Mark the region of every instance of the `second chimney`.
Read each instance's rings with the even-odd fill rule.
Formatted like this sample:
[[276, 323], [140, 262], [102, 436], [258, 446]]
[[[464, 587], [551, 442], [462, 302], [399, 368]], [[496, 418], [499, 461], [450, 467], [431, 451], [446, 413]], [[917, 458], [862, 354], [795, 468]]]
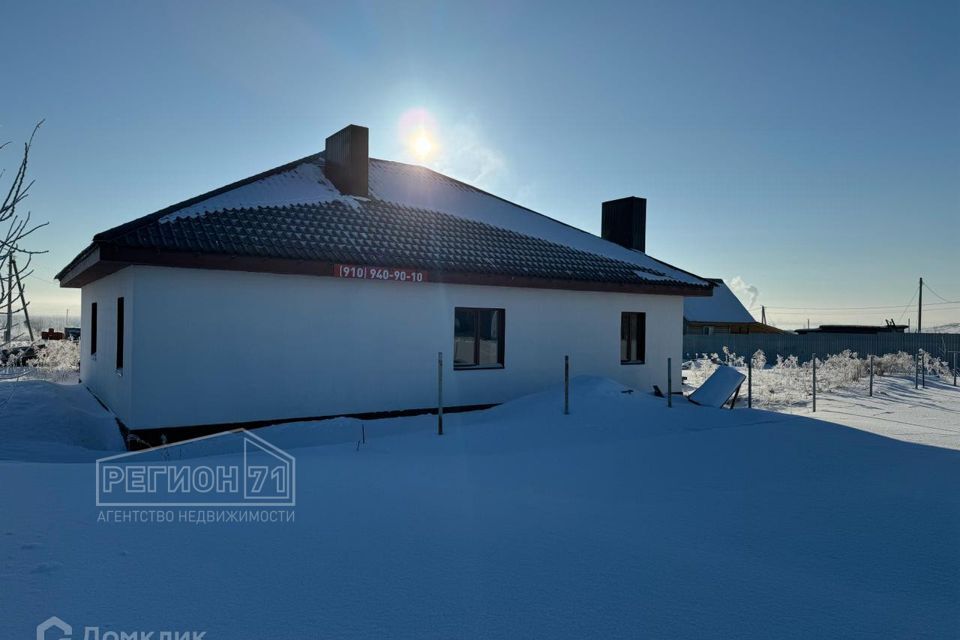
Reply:
[[632, 196], [625, 198], [602, 202], [602, 221], [601, 238], [628, 248], [645, 252], [646, 199]]
[[326, 138], [324, 174], [342, 194], [363, 197], [368, 197], [369, 151], [369, 131], [365, 126], [349, 125], [336, 133]]

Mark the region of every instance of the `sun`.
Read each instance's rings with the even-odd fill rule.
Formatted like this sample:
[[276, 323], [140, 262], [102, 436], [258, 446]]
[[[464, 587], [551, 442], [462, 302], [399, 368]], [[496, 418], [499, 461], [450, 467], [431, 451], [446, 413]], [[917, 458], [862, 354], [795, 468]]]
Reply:
[[444, 152], [440, 127], [437, 120], [426, 108], [417, 107], [406, 110], [399, 118], [397, 129], [398, 141], [406, 151], [405, 155], [417, 164], [428, 165], [440, 158]]
[[429, 134], [424, 130], [419, 130], [412, 138], [410, 143], [411, 149], [414, 155], [418, 160], [423, 161], [427, 160], [433, 152], [435, 145]]

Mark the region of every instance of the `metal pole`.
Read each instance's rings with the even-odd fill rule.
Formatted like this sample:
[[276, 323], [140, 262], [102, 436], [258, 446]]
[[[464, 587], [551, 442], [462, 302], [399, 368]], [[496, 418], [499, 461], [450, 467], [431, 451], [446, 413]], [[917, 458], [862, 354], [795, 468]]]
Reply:
[[564, 415], [569, 415], [569, 356], [565, 355], [564, 358], [564, 407], [563, 411]]
[[752, 356], [748, 361], [748, 408], [752, 408]]
[[814, 352], [812, 363], [812, 382], [813, 380], [812, 388], [813, 392], [812, 399], [812, 411], [816, 413], [816, 355]]
[[438, 352], [438, 430], [438, 435], [443, 435], [443, 378], [442, 373], [443, 369], [442, 352]]
[[919, 389], [919, 350], [915, 352], [915, 389]]
[[954, 376], [953, 385], [957, 387], [957, 354], [958, 353], [954, 352], [953, 357], [953, 370]]
[[667, 369], [668, 376], [667, 387], [667, 400], [668, 408], [672, 408], [672, 358], [668, 358]]
[[873, 394], [874, 370], [874, 357], [872, 354], [870, 357], [870, 371], [869, 390], [869, 394], [872, 398]]
[[926, 368], [926, 355], [925, 351], [921, 348], [921, 379], [922, 387], [925, 388]]

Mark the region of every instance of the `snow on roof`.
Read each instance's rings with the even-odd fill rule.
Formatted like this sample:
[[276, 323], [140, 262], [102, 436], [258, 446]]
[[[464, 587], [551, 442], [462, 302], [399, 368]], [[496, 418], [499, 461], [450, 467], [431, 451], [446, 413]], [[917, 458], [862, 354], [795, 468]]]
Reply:
[[353, 206], [356, 201], [351, 197], [342, 195], [325, 176], [321, 165], [315, 162], [305, 161], [289, 169], [269, 175], [208, 198], [189, 206], [174, 211], [160, 218], [159, 222], [164, 223], [183, 218], [193, 217], [213, 212], [234, 209], [321, 203], [338, 201]]
[[[638, 266], [647, 280], [665, 280], [697, 285], [703, 284], [702, 279], [658, 261], [644, 253], [616, 245], [590, 233], [513, 203], [424, 167], [385, 160], [370, 159], [369, 187], [371, 198], [444, 213], [528, 235]], [[324, 175], [322, 158], [314, 156], [288, 169], [272, 173], [168, 213], [158, 221], [164, 223], [183, 218], [232, 209], [338, 202], [356, 206], [356, 198], [342, 195]]]
[[753, 317], [736, 296], [721, 279], [709, 279], [717, 285], [713, 290], [713, 295], [704, 297], [685, 297], [684, 302], [684, 318], [688, 321], [696, 322], [741, 323], [756, 322]]
[[[630, 280], [638, 278], [653, 284], [676, 285], [702, 290], [710, 284], [701, 278], [650, 257], [646, 253], [622, 247], [585, 231], [513, 203], [424, 167], [377, 159], [369, 159], [369, 199], [341, 194], [324, 174], [323, 154], [316, 154], [226, 186], [98, 234], [94, 242], [112, 242], [131, 233], [161, 237], [165, 227], [178, 221], [207, 218], [208, 214], [242, 210], [263, 210], [264, 216], [282, 207], [343, 204], [355, 210], [377, 202], [435, 212], [517, 233], [634, 267], [629, 276]], [[57, 276], [61, 276], [81, 257], [79, 256]]]
[[[649, 269], [660, 273], [662, 279], [694, 284], [703, 284], [703, 280], [682, 270], [674, 268], [641, 252], [623, 247], [580, 229], [513, 203], [423, 167], [376, 159], [370, 159], [369, 190], [373, 197], [417, 207], [439, 211], [514, 231], [610, 258], [634, 264], [645, 270]], [[653, 280], [657, 277], [648, 273], [647, 277]]]

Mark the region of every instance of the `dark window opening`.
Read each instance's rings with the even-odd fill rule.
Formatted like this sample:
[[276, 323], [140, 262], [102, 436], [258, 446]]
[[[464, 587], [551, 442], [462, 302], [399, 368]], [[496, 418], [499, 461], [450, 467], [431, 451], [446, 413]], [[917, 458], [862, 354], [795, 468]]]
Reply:
[[629, 312], [622, 312], [621, 317], [621, 346], [620, 350], [621, 364], [643, 364], [645, 360], [645, 313]]
[[117, 300], [117, 313], [116, 336], [116, 366], [117, 370], [122, 370], [124, 362], [124, 298], [120, 296]]
[[97, 317], [98, 308], [98, 304], [95, 302], [91, 304], [90, 342], [90, 355], [95, 355], [97, 351], [98, 315]]
[[458, 306], [455, 311], [454, 369], [483, 368], [502, 368], [504, 364], [504, 341], [505, 313], [502, 309], [463, 308]]

